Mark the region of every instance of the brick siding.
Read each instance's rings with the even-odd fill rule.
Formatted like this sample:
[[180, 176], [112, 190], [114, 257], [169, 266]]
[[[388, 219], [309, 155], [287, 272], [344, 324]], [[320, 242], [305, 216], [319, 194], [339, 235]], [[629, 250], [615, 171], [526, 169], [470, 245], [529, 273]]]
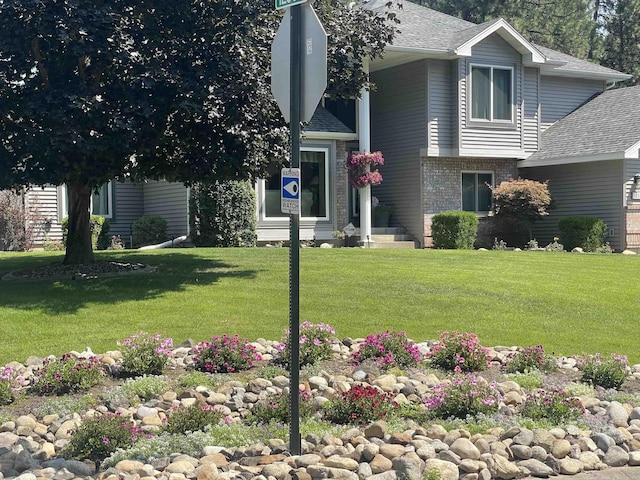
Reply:
[[640, 251], [640, 205], [629, 205], [626, 209], [626, 248], [630, 250]]
[[346, 141], [336, 141], [336, 170], [335, 181], [336, 213], [336, 222], [335, 226], [337, 230], [341, 230], [349, 223], [348, 208], [348, 196], [349, 192], [348, 185], [348, 175], [346, 167], [348, 152]]

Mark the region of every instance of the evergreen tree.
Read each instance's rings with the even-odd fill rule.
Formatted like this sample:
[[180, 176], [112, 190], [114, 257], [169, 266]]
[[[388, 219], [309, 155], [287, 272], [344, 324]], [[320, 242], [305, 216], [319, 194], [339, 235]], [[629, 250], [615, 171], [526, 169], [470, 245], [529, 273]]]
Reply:
[[634, 77], [626, 83], [630, 85], [640, 84], [640, 0], [608, 0], [604, 6], [604, 24], [605, 32], [603, 44], [604, 51], [601, 62], [604, 66], [630, 74]]

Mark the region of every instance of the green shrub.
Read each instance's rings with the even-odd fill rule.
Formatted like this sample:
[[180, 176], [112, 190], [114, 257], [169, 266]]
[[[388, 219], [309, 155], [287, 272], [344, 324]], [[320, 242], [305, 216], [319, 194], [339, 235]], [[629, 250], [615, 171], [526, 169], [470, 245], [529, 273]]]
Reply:
[[167, 241], [167, 221], [162, 217], [158, 215], [144, 215], [134, 222], [132, 225], [133, 247], [135, 248], [147, 245], [153, 245]]
[[[109, 219], [98, 215], [90, 215], [90, 227], [92, 243], [92, 248], [95, 250], [106, 250], [110, 243], [110, 240], [108, 236], [110, 229], [110, 224]], [[63, 244], [66, 244], [66, 240], [68, 233], [68, 216], [62, 219], [61, 225], [63, 236]]]
[[431, 366], [437, 368], [448, 371], [453, 371], [457, 373], [485, 370], [488, 365], [488, 349], [480, 344], [477, 336], [473, 333], [469, 333], [450, 331], [452, 332], [443, 332], [440, 336], [440, 341], [433, 346], [432, 350], [427, 356], [430, 360]]
[[393, 399], [393, 395], [388, 392], [384, 392], [373, 386], [359, 384], [335, 398], [329, 403], [326, 409], [325, 415], [328, 420], [334, 423], [341, 424], [348, 424], [365, 425], [374, 421], [384, 419], [399, 406]]
[[[282, 393], [269, 396], [265, 400], [261, 400], [255, 404], [251, 411], [251, 416], [248, 417], [248, 422], [252, 424], [267, 424], [271, 422], [276, 422], [285, 424], [289, 422], [290, 418], [290, 399], [288, 394]], [[307, 390], [301, 390], [299, 398], [299, 415], [301, 419], [310, 417], [312, 412], [312, 396]]]
[[47, 399], [47, 400], [33, 407], [31, 413], [37, 417], [35, 418], [42, 418], [47, 415], [51, 415], [56, 414], [60, 417], [75, 413], [79, 414], [83, 414], [88, 410], [97, 405], [98, 401], [96, 398], [89, 394], [77, 398], [73, 396], [66, 396]]
[[393, 366], [400, 367], [416, 366], [422, 360], [422, 356], [414, 342], [408, 339], [405, 332], [396, 332], [386, 331], [369, 335], [365, 338], [365, 342], [361, 344], [358, 350], [352, 354], [352, 360], [357, 363], [360, 363], [367, 360], [374, 360], [383, 370]]
[[108, 413], [102, 416], [92, 417], [85, 417], [79, 427], [72, 433], [68, 443], [60, 453], [63, 458], [72, 458], [80, 460], [89, 459], [93, 461], [98, 461], [104, 459], [119, 449], [125, 449], [133, 445], [137, 439], [146, 435], [137, 428], [133, 422], [117, 414]]
[[569, 216], [561, 218], [558, 224], [561, 240], [567, 250], [571, 251], [574, 247], [580, 247], [587, 252], [593, 252], [600, 248], [604, 243], [607, 233], [607, 225], [600, 219], [595, 217], [581, 216]]
[[589, 355], [585, 357], [578, 357], [577, 367], [582, 374], [582, 381], [589, 384], [602, 387], [606, 389], [613, 388], [619, 389], [629, 375], [627, 357], [623, 355], [612, 354], [608, 359], [597, 353], [594, 355]]
[[163, 431], [173, 434], [184, 434], [188, 432], [204, 431], [207, 426], [216, 424], [222, 419], [223, 414], [213, 409], [214, 407], [205, 403], [197, 403], [188, 407], [180, 407], [172, 409], [167, 418], [167, 422], [163, 427]]
[[433, 217], [431, 227], [434, 247], [446, 249], [472, 249], [474, 244], [478, 225], [478, 216], [471, 212], [453, 211], [438, 214]]
[[506, 370], [509, 373], [515, 373], [517, 372], [524, 373], [529, 371], [538, 370], [546, 372], [557, 369], [557, 364], [553, 356], [545, 353], [541, 344], [534, 347], [526, 347], [519, 350], [507, 359]]
[[424, 405], [430, 410], [434, 417], [445, 419], [452, 417], [464, 419], [468, 416], [475, 416], [481, 414], [492, 414], [498, 412], [501, 396], [494, 383], [489, 384], [486, 380], [472, 373], [468, 373], [464, 375], [460, 374], [455, 375], [451, 382], [444, 382], [431, 389], [423, 398]]
[[525, 417], [535, 420], [547, 420], [553, 424], [558, 425], [574, 421], [584, 413], [585, 411], [579, 400], [575, 397], [569, 397], [563, 389], [539, 389], [527, 394], [521, 413]]
[[232, 337], [225, 334], [222, 337], [215, 335], [210, 342], [201, 342], [193, 349], [194, 353], [194, 367], [198, 370], [209, 373], [229, 373], [249, 369], [256, 363], [262, 361], [261, 356], [257, 352], [254, 346], [249, 344], [247, 338], [242, 342], [237, 334]]
[[217, 181], [207, 184], [198, 183], [191, 187], [190, 206], [190, 227], [192, 243], [197, 246], [228, 247], [238, 247], [255, 246], [257, 237], [256, 199], [253, 185], [248, 181], [232, 181]]
[[122, 388], [122, 392], [129, 402], [131, 404], [142, 401], [143, 402], [151, 399], [167, 391], [168, 387], [168, 384], [164, 377], [156, 376], [143, 376], [133, 379], [127, 379], [120, 388]]
[[76, 358], [68, 353], [56, 360], [45, 360], [44, 365], [35, 372], [35, 376], [34, 383], [30, 386], [30, 391], [35, 394], [42, 395], [59, 395], [86, 390], [98, 383], [104, 374], [104, 370], [97, 357], [93, 356], [87, 359]]
[[[310, 322], [304, 322], [300, 325], [299, 348], [299, 358], [300, 366], [308, 365], [312, 365], [320, 361], [331, 358], [333, 354], [331, 347], [336, 340], [335, 331], [330, 325], [322, 323], [314, 324]], [[276, 347], [279, 353], [275, 360], [276, 363], [287, 368], [290, 366], [290, 334], [288, 330], [285, 330], [285, 334], [280, 342]]]
[[131, 377], [146, 375], [161, 375], [166, 364], [172, 353], [171, 349], [173, 343], [171, 338], [163, 338], [157, 333], [152, 336], [142, 330], [140, 333], [132, 335], [117, 344], [121, 347], [122, 359], [122, 364], [117, 372], [120, 376]]

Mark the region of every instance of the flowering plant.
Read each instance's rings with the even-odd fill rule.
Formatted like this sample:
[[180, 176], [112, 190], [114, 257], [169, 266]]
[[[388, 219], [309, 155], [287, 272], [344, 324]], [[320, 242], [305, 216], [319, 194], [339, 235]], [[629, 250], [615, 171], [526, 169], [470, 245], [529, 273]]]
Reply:
[[497, 412], [502, 398], [496, 386], [495, 382], [489, 383], [484, 379], [472, 373], [456, 374], [450, 382], [444, 382], [434, 387], [432, 391], [423, 397], [424, 405], [437, 417], [445, 419], [451, 417], [464, 419], [468, 416], [476, 416], [480, 414], [492, 414]]
[[426, 355], [431, 361], [432, 366], [457, 373], [476, 371], [484, 370], [488, 365], [488, 349], [480, 345], [478, 337], [474, 333], [453, 332], [443, 332], [440, 336], [440, 341], [435, 344], [432, 351]]
[[204, 431], [205, 427], [216, 424], [223, 418], [223, 414], [215, 410], [213, 406], [200, 402], [187, 407], [183, 407], [177, 406], [173, 407], [164, 424], [162, 431], [174, 434], [184, 434], [188, 432]]
[[329, 421], [340, 424], [367, 424], [374, 421], [386, 418], [389, 413], [399, 406], [394, 400], [393, 394], [386, 392], [386, 393], [373, 386], [360, 384], [354, 386], [348, 391], [343, 393], [330, 403], [326, 411], [326, 416]]
[[509, 373], [525, 373], [534, 370], [538, 370], [546, 372], [557, 369], [557, 364], [553, 356], [545, 353], [541, 344], [534, 347], [526, 347], [518, 351], [507, 359], [506, 370]]
[[377, 169], [370, 171], [369, 169], [373, 166], [384, 165], [384, 159], [381, 152], [355, 152], [350, 155], [347, 161], [347, 167], [349, 174], [349, 181], [352, 187], [357, 188], [362, 188], [368, 185], [379, 185], [382, 181], [382, 176]]
[[16, 372], [9, 366], [6, 366], [0, 370], [0, 405], [7, 405], [11, 403], [15, 400], [15, 392], [19, 390], [20, 386], [24, 383], [24, 378], [21, 376], [16, 376]]
[[[299, 351], [300, 365], [312, 365], [319, 361], [328, 359], [332, 357], [333, 353], [331, 346], [336, 340], [334, 328], [327, 324], [323, 323], [314, 324], [307, 321], [300, 324]], [[290, 333], [287, 328], [281, 341], [276, 347], [279, 352], [276, 362], [287, 367], [289, 366], [290, 360]]]
[[600, 386], [606, 389], [611, 388], [620, 388], [629, 374], [629, 369], [627, 357], [623, 355], [612, 354], [608, 359], [598, 353], [594, 355], [589, 355], [585, 357], [577, 357], [577, 369], [582, 372], [582, 381], [595, 386]]
[[171, 338], [163, 338], [157, 333], [152, 336], [143, 331], [138, 334], [134, 334], [117, 344], [122, 347], [122, 364], [118, 374], [129, 377], [148, 375], [157, 375], [161, 374], [168, 360], [172, 353], [171, 349], [173, 342]]
[[563, 389], [558, 388], [552, 389], [537, 389], [527, 395], [521, 413], [524, 416], [536, 420], [546, 419], [555, 424], [560, 424], [576, 420], [580, 416], [586, 412], [578, 398], [574, 397], [569, 397]]
[[33, 393], [43, 395], [59, 395], [71, 392], [83, 391], [88, 389], [92, 386], [97, 384], [104, 373], [103, 367], [95, 355], [88, 358], [77, 358], [68, 353], [63, 355], [57, 360], [46, 359], [43, 366], [35, 372], [35, 377], [33, 383], [30, 388]]
[[125, 248], [121, 238], [120, 235], [112, 235], [111, 237], [109, 246], [106, 248], [109, 250], [121, 250]]
[[414, 366], [422, 360], [422, 356], [414, 342], [408, 339], [405, 332], [393, 332], [387, 331], [374, 334], [368, 335], [357, 351], [352, 354], [352, 358], [354, 362], [358, 363], [372, 358], [380, 367], [385, 368], [393, 366], [403, 367]]
[[[290, 415], [290, 400], [288, 392], [271, 395], [255, 404], [251, 411], [251, 416], [247, 418], [250, 423], [259, 424], [267, 424], [273, 421], [284, 424], [288, 423]], [[299, 390], [299, 414], [300, 418], [305, 418], [310, 416], [312, 412], [312, 396], [310, 392], [306, 390]]]
[[247, 339], [241, 341], [238, 334], [231, 336], [225, 334], [222, 336], [214, 336], [210, 342], [201, 342], [193, 349], [194, 355], [194, 365], [197, 370], [212, 373], [229, 373], [237, 371], [249, 369], [256, 363], [262, 361], [262, 358], [253, 345], [249, 344]]

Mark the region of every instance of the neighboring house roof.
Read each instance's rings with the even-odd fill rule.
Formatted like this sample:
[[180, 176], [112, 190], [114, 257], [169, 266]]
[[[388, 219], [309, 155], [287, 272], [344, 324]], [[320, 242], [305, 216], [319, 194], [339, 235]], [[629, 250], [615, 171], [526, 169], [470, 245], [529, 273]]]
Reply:
[[339, 120], [327, 110], [321, 106], [318, 106], [314, 113], [311, 120], [307, 126], [303, 131], [303, 137], [310, 139], [324, 139], [347, 140], [353, 140], [357, 139], [357, 134]]
[[640, 144], [640, 86], [608, 90], [603, 92], [548, 128], [541, 137], [541, 149], [519, 164], [519, 168], [628, 158], [637, 158]]
[[[611, 82], [626, 80], [631, 76], [528, 42], [504, 19], [496, 19], [477, 25], [410, 2], [402, 2], [401, 6], [392, 7], [400, 22], [398, 26], [400, 31], [395, 37], [392, 44], [388, 45], [382, 58], [374, 61], [370, 67], [373, 71], [425, 58], [442, 58], [451, 59], [470, 56], [472, 47], [494, 33], [499, 35], [515, 49], [523, 55], [523, 64], [542, 66], [542, 74], [547, 74], [599, 79]], [[384, 12], [387, 7], [387, 0], [371, 0], [363, 4], [364, 8]]]

